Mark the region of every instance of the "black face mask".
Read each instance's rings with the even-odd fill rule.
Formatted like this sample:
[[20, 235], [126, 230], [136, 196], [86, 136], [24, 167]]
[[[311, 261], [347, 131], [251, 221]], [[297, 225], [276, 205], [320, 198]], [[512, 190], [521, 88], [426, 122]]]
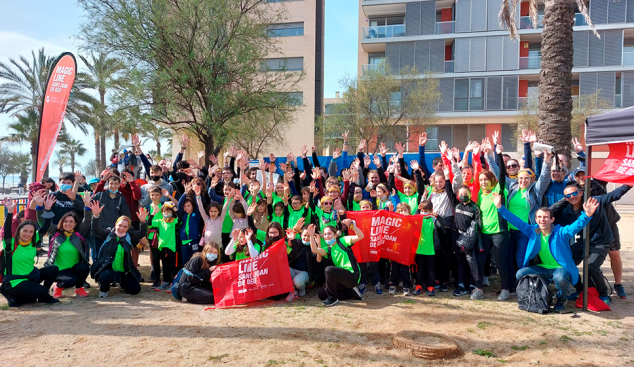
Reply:
[[460, 196], [459, 199], [461, 202], [466, 203], [470, 201], [470, 197], [466, 195], [462, 196]]
[[156, 181], [155, 182], [160, 180], [161, 178], [161, 176], [150, 176], [150, 178], [152, 181]]

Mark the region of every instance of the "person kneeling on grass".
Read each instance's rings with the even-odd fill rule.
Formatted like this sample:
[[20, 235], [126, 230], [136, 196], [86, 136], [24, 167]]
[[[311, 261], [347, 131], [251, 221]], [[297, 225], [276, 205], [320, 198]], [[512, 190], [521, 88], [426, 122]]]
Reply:
[[[557, 301], [555, 307], [555, 312], [564, 313], [568, 289], [570, 284], [576, 284], [579, 278], [579, 273], [572, 256], [569, 241], [588, 224], [599, 205], [597, 199], [591, 198], [583, 205], [584, 211], [575, 222], [568, 226], [552, 225], [555, 219], [549, 208], [545, 207], [538, 209], [535, 218], [537, 225], [530, 225], [513, 214], [502, 205], [502, 197], [494, 192], [493, 197], [494, 204], [498, 209], [499, 213], [510, 223], [527, 236], [529, 240], [522, 268], [515, 274], [518, 281], [526, 275], [538, 275], [543, 278], [546, 283], [553, 281], [557, 289]], [[527, 266], [532, 259], [536, 265]]]
[[91, 275], [100, 285], [99, 297], [103, 298], [107, 297], [112, 283], [116, 281], [127, 294], [138, 294], [141, 289], [140, 283], [141, 275], [134, 265], [131, 254], [132, 244], [138, 241], [147, 234], [147, 226], [146, 219], [149, 212], [144, 208], [140, 208], [137, 214], [140, 221], [140, 227], [139, 231], [131, 230], [131, 219], [123, 215], [117, 219], [113, 229], [102, 228], [99, 217], [104, 207], [94, 200], [89, 207], [93, 211], [92, 227], [96, 237], [106, 239], [101, 247], [96, 259], [91, 268]]
[[334, 265], [326, 267], [325, 272], [326, 283], [324, 289], [319, 291], [318, 296], [323, 301], [324, 306], [332, 306], [338, 303], [340, 299], [346, 299], [352, 296], [359, 300], [363, 300], [363, 297], [358, 288], [361, 274], [359, 266], [350, 247], [355, 243], [363, 239], [365, 235], [358, 228], [353, 220], [346, 219], [342, 221], [349, 229], [355, 232], [355, 236], [345, 236], [337, 239], [337, 231], [335, 227], [331, 226], [326, 226], [323, 231], [323, 240], [318, 248], [317, 241], [321, 239], [320, 236], [315, 234], [315, 225], [311, 224], [308, 229], [310, 238], [310, 244], [312, 252], [317, 255], [317, 261], [321, 262], [322, 258], [332, 258]]
[[206, 244], [201, 252], [196, 252], [188, 263], [186, 263], [183, 269], [183, 273], [179, 281], [180, 293], [182, 297], [182, 301], [197, 304], [210, 304], [214, 303], [213, 290], [211, 280], [211, 274], [220, 263], [220, 245], [211, 242]]

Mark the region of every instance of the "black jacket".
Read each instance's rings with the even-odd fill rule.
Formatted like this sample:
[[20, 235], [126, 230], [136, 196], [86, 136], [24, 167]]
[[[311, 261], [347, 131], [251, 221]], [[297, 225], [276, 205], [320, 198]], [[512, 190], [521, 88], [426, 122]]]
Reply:
[[186, 264], [184, 268], [195, 275], [189, 275], [184, 272], [181, 276], [179, 283], [181, 289], [189, 289], [197, 287], [201, 287], [207, 289], [212, 290], [211, 279], [211, 274], [212, 272], [209, 268], [205, 269], [202, 268], [203, 264], [203, 260], [201, 257], [196, 255]]
[[[593, 196], [600, 204], [590, 221], [590, 232], [591, 234], [590, 245], [603, 245], [611, 244], [614, 240], [606, 212], [606, 207], [611, 207], [613, 202], [618, 200], [630, 190], [630, 187], [624, 185], [605, 195]], [[572, 224], [583, 212], [583, 206], [575, 211], [572, 205], [567, 202], [565, 198], [550, 207], [553, 215], [556, 219], [555, 223], [564, 226]], [[576, 239], [578, 245], [582, 244], [583, 240], [583, 235]]]

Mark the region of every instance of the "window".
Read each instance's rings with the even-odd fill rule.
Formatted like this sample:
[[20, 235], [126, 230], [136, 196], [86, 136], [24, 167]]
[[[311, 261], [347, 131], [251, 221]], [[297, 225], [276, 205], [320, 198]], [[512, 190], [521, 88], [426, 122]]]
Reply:
[[276, 58], [263, 60], [261, 67], [263, 71], [299, 71], [303, 70], [303, 57], [296, 58]]
[[484, 78], [474, 78], [470, 79], [455, 79], [454, 100], [454, 111], [479, 110], [484, 110]]
[[517, 124], [502, 124], [501, 139], [501, 143], [504, 148], [504, 150], [508, 152], [512, 152], [517, 151], [517, 140], [516, 136]]
[[288, 93], [284, 93], [288, 99], [288, 105], [300, 106], [303, 105], [303, 92], [286, 92]]
[[291, 23], [275, 24], [270, 26], [269, 33], [269, 37], [281, 37], [300, 36], [304, 35], [304, 22], [299, 22], [297, 23]]
[[432, 126], [426, 128], [427, 138], [427, 142], [425, 148], [426, 151], [433, 152], [438, 152], [439, 150], [438, 146], [441, 141], [445, 141], [451, 148], [453, 145], [452, 137], [453, 133], [453, 125], [440, 125], [438, 126]]

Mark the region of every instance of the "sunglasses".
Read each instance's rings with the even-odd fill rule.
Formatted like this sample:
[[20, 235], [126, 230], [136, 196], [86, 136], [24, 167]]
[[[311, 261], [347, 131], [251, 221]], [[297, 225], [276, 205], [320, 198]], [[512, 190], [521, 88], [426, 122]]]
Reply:
[[560, 169], [555, 169], [557, 170], [552, 170], [552, 172], [557, 173], [561, 173], [564, 171]]
[[333, 202], [323, 202], [325, 203], [321, 203], [324, 205], [333, 205]]
[[517, 168], [520, 166], [517, 164], [511, 164], [506, 166], [508, 168]]
[[576, 191], [569, 194], [567, 194], [566, 193], [565, 198], [570, 199], [570, 198], [578, 196], [578, 191]]
[[200, 183], [195, 183], [192, 185], [197, 186], [202, 186], [202, 184]]

